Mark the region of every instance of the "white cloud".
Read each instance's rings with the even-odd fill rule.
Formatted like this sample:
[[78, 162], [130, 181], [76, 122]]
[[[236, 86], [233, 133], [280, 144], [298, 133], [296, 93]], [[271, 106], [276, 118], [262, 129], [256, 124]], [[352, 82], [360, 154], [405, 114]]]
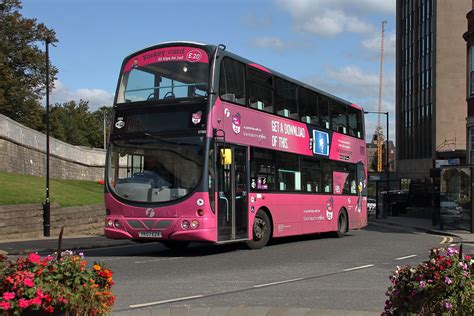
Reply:
[[[340, 68], [329, 68], [319, 76], [304, 80], [312, 85], [348, 101], [353, 102], [363, 107], [365, 111], [378, 111], [379, 76], [379, 72], [368, 72], [356, 66], [347, 66]], [[384, 78], [381, 112], [389, 112], [390, 136], [391, 141], [395, 139], [395, 75], [393, 72], [385, 75]], [[368, 140], [372, 135], [377, 124], [377, 114], [368, 114], [366, 117], [366, 134]], [[381, 115], [381, 123], [384, 130], [384, 135], [386, 132], [386, 119], [385, 115]]]
[[[370, 52], [375, 54], [380, 55], [381, 41], [381, 36], [380, 31], [374, 33], [372, 37], [362, 41], [362, 46]], [[384, 41], [384, 53], [386, 57], [392, 59], [395, 57], [396, 43], [396, 33], [386, 33]]]
[[241, 20], [242, 25], [251, 28], [268, 28], [272, 26], [272, 16], [268, 15], [262, 15], [254, 13], [248, 13], [248, 14], [242, 17]]
[[65, 86], [60, 80], [56, 80], [54, 89], [50, 95], [50, 104], [61, 103], [72, 101], [80, 102], [78, 101], [82, 99], [82, 100], [89, 101], [89, 110], [94, 111], [103, 106], [111, 106], [113, 102], [113, 95], [107, 91], [101, 89], [85, 88], [78, 89], [74, 91]]
[[290, 41], [285, 41], [280, 38], [276, 37], [258, 37], [250, 40], [250, 45], [259, 48], [266, 48], [273, 49], [279, 52], [282, 52], [287, 49], [292, 49], [306, 47], [310, 46], [310, 44], [306, 42]]
[[[327, 89], [328, 91], [337, 95], [342, 95], [346, 96], [353, 101], [357, 99], [361, 100], [378, 99], [379, 81], [379, 72], [367, 72], [357, 66], [347, 66], [340, 68], [327, 68], [321, 77], [310, 79], [317, 86], [324, 86], [323, 90]], [[395, 86], [395, 75], [393, 73], [384, 75], [383, 97], [394, 102], [395, 94], [394, 88]]]
[[293, 18], [297, 30], [328, 37], [337, 35], [343, 32], [366, 33], [373, 31], [374, 27], [369, 23], [362, 19], [369, 13], [387, 14], [394, 15], [395, 11], [395, 0], [360, 0], [356, 1], [338, 0], [275, 0], [283, 9], [288, 11]]
[[280, 38], [274, 37], [258, 37], [260, 38], [255, 38], [251, 40], [251, 44], [256, 47], [263, 48], [271, 48], [280, 51], [284, 50], [287, 45]]
[[329, 37], [337, 35], [345, 31], [356, 33], [363, 33], [370, 32], [374, 29], [370, 25], [360, 20], [359, 18], [347, 16], [343, 11], [339, 10], [324, 9], [316, 15], [312, 15], [307, 17], [294, 17], [298, 20], [296, 28], [301, 31]]

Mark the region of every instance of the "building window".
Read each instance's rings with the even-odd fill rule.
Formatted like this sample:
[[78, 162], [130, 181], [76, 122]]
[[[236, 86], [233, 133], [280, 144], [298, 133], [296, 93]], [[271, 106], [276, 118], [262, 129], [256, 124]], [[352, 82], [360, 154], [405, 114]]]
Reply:
[[469, 129], [469, 158], [470, 164], [474, 164], [474, 128], [472, 127], [470, 128]]
[[474, 95], [474, 45], [471, 45], [469, 49], [469, 95], [472, 96]]

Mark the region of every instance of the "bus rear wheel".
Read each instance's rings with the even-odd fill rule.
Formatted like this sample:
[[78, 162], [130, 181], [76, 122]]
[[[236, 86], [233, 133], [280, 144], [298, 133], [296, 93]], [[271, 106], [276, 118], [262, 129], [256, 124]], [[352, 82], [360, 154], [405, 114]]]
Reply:
[[256, 215], [254, 220], [253, 229], [253, 233], [252, 240], [247, 241], [247, 246], [251, 249], [259, 249], [264, 247], [269, 241], [272, 229], [272, 225], [269, 216], [263, 210], [259, 210]]
[[348, 218], [347, 213], [345, 209], [341, 209], [338, 216], [337, 229], [337, 230], [335, 233], [335, 237], [340, 238], [344, 237], [346, 234], [348, 230]]
[[171, 240], [167, 240], [165, 241], [161, 241], [162, 246], [163, 245], [170, 250], [178, 250], [185, 249], [191, 243], [188, 241], [181, 241]]

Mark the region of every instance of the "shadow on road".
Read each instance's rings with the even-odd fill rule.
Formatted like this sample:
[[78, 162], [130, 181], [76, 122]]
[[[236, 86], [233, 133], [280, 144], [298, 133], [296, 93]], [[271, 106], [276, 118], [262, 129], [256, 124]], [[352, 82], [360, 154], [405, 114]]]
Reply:
[[[203, 257], [239, 251], [252, 251], [247, 248], [244, 242], [239, 243], [223, 244], [219, 245], [210, 243], [192, 243], [188, 248], [177, 250], [170, 250], [158, 242], [150, 243], [135, 243], [135, 244], [95, 249], [84, 250], [85, 255], [89, 257], [148, 257], [157, 258], [190, 257]], [[331, 233], [322, 233], [318, 234], [310, 234], [306, 235], [277, 238], [271, 239], [269, 244], [265, 247], [271, 247], [288, 244], [319, 240], [338, 239]], [[385, 233], [414, 234], [420, 232], [415, 229], [397, 226], [380, 225], [369, 223], [369, 225], [361, 230], [372, 232]], [[343, 239], [351, 238], [354, 234], [350, 230]]]
[[[232, 243], [228, 244], [198, 243], [193, 243], [185, 249], [173, 250], [169, 250], [158, 242], [152, 242], [150, 243], [137, 243], [129, 245], [105, 248], [84, 250], [84, 254], [88, 257], [149, 257], [158, 258], [189, 257], [203, 257], [239, 251], [261, 251], [248, 249], [245, 242]], [[284, 237], [271, 239], [269, 243], [266, 247], [271, 247], [288, 244], [318, 240], [331, 239], [338, 239], [330, 233], [321, 233], [319, 234], [312, 234], [297, 236]], [[351, 238], [353, 235], [349, 231], [344, 238]]]

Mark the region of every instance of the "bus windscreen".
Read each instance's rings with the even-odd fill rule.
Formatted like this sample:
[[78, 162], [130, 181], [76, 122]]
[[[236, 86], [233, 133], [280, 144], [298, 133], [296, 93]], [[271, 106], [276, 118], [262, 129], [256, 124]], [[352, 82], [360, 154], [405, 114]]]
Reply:
[[209, 58], [206, 52], [202, 49], [191, 47], [165, 47], [142, 52], [129, 58], [122, 70], [119, 91], [117, 97], [117, 103], [127, 103], [149, 101], [203, 97], [207, 96], [209, 79]]

